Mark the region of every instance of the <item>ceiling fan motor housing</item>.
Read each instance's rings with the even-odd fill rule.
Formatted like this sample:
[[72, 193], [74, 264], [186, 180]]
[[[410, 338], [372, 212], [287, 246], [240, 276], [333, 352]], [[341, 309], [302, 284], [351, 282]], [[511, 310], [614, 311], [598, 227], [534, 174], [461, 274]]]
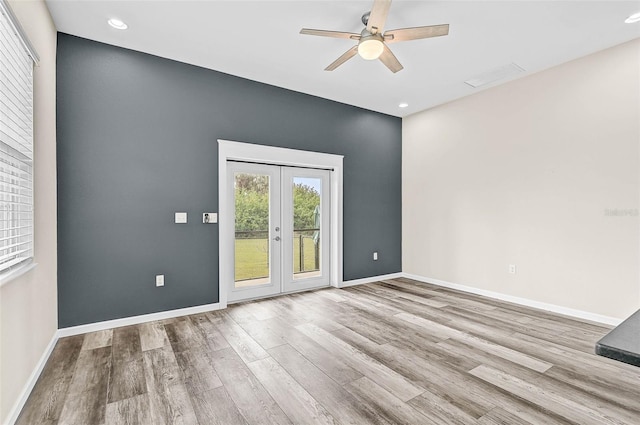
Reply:
[[362, 15], [361, 19], [362, 23], [365, 25], [365, 28], [368, 24], [369, 19], [370, 15], [371, 12], [366, 12], [366, 13]]

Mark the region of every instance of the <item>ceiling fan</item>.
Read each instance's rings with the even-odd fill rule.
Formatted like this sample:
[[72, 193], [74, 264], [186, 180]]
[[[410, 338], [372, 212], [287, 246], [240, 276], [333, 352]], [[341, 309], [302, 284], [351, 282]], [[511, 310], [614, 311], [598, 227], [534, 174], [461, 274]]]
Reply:
[[387, 43], [392, 43], [447, 35], [449, 30], [448, 24], [396, 29], [383, 32], [384, 25], [391, 5], [391, 0], [374, 0], [371, 11], [366, 13], [362, 17], [362, 21], [366, 28], [359, 34], [354, 33], [302, 28], [301, 34], [357, 40], [358, 44], [347, 51], [327, 67], [324, 71], [333, 71], [358, 53], [363, 59], [370, 60], [380, 59], [394, 74], [404, 68], [388, 47]]

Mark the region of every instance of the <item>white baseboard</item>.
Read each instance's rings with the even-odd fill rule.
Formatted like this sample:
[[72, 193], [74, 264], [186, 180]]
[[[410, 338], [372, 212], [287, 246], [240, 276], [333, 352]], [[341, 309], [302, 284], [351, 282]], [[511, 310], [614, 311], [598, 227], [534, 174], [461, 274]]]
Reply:
[[12, 407], [6, 420], [3, 424], [7, 425], [13, 425], [16, 421], [37, 381], [58, 339], [57, 332], [56, 332], [49, 343], [28, 379], [20, 395]]
[[403, 277], [422, 282], [483, 296], [499, 300], [560, 314], [584, 320], [615, 326], [619, 325], [623, 320], [617, 318], [565, 307], [504, 294], [487, 290], [477, 288], [449, 282], [437, 279], [420, 276], [407, 273], [402, 273]]
[[209, 304], [148, 314], [117, 319], [64, 328], [59, 329], [57, 333], [58, 338], [76, 335], [103, 330], [138, 324], [158, 320], [162, 320], [182, 316], [200, 313], [217, 310], [221, 308], [218, 302], [213, 304]]
[[346, 281], [344, 281], [340, 284], [339, 288], [343, 288], [358, 285], [369, 283], [378, 282], [378, 281], [392, 279], [402, 277], [405, 275], [401, 272], [397, 272], [399, 273], [395, 273], [370, 277]]

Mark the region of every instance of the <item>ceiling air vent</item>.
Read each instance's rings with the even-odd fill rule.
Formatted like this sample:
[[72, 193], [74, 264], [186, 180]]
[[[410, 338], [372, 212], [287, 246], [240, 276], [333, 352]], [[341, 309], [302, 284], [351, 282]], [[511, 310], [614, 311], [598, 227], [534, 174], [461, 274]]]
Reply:
[[465, 81], [465, 83], [472, 87], [477, 88], [494, 82], [512, 77], [524, 71], [524, 69], [514, 63], [510, 63], [510, 64], [502, 66], [475, 76]]

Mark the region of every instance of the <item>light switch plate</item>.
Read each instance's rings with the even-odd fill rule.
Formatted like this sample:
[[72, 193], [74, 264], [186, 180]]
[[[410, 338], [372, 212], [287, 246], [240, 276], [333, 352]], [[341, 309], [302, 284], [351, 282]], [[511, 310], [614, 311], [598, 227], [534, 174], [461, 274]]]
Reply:
[[206, 224], [210, 224], [217, 223], [217, 213], [214, 213], [210, 212], [208, 213], [203, 213], [203, 220], [202, 222]]
[[187, 223], [187, 213], [185, 212], [176, 212], [175, 215], [175, 223]]

